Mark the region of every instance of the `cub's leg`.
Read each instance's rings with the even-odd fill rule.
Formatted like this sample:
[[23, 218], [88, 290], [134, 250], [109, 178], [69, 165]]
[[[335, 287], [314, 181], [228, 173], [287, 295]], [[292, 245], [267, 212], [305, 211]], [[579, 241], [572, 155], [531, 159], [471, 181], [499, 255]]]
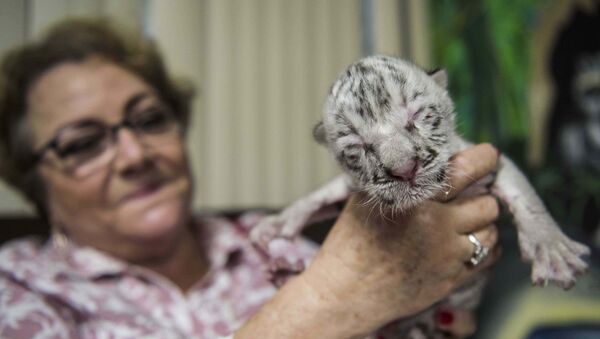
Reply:
[[513, 216], [518, 233], [518, 238], [522, 256], [525, 261], [532, 262], [532, 270], [531, 277], [533, 284], [546, 286], [549, 281], [553, 281], [566, 290], [573, 286], [577, 276], [587, 271], [587, 264], [580, 258], [590, 253], [589, 248], [566, 237], [544, 206], [542, 202], [527, 179], [508, 157], [502, 156], [500, 160], [500, 166], [493, 191], [508, 207]]
[[251, 240], [261, 248], [268, 252], [268, 246], [271, 240], [275, 238], [282, 238], [291, 239], [297, 236], [307, 224], [338, 214], [337, 209], [333, 208], [335, 204], [348, 198], [350, 191], [349, 179], [344, 175], [340, 175], [317, 190], [304, 197], [299, 199], [279, 213], [265, 218], [254, 227], [250, 234]]
[[339, 213], [336, 203], [346, 200], [351, 192], [349, 179], [344, 175], [340, 175], [319, 189], [298, 200], [278, 214], [266, 217], [251, 230], [250, 238], [253, 243], [269, 255], [270, 259], [269, 269], [270, 279], [278, 286], [282, 284], [291, 276], [302, 271], [305, 267], [301, 261], [293, 263], [285, 257], [285, 253], [278, 253], [277, 246], [268, 246], [278, 244], [272, 240], [278, 239], [288, 241], [294, 239], [303, 229], [306, 225], [335, 216]]

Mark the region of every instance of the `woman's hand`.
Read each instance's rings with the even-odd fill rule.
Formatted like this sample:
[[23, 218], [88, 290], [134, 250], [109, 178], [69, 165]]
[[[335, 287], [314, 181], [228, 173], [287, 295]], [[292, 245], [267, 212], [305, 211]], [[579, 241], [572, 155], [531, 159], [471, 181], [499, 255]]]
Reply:
[[472, 232], [487, 248], [494, 248], [498, 234], [492, 223], [498, 216], [499, 209], [495, 198], [489, 195], [460, 199], [452, 199], [464, 188], [496, 169], [497, 152], [491, 145], [479, 145], [459, 153], [452, 159], [454, 175], [450, 178], [453, 189], [437, 201], [427, 201], [406, 214], [381, 212], [364, 203], [368, 199], [360, 194], [353, 194], [313, 262], [306, 271], [286, 284], [266, 309], [279, 310], [274, 313], [264, 312], [253, 321], [271, 321], [276, 326], [268, 333], [274, 337], [311, 337], [305, 330], [312, 327], [316, 336], [326, 338], [345, 338], [369, 334], [392, 320], [417, 313], [443, 298], [452, 290], [492, 263], [497, 255], [495, 251], [483, 262], [474, 268], [466, 264], [473, 253], [473, 247], [466, 235]]

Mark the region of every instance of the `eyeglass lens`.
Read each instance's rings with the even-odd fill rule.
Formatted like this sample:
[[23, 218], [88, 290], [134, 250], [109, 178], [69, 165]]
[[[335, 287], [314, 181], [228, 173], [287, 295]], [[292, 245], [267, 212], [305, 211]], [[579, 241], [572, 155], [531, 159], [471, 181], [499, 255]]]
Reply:
[[115, 150], [116, 134], [120, 128], [126, 127], [131, 129], [143, 146], [155, 148], [170, 144], [180, 138], [179, 129], [173, 113], [165, 107], [159, 106], [154, 106], [141, 110], [132, 112], [123, 123], [113, 126], [108, 126], [100, 122], [95, 121], [80, 125], [66, 128], [57, 137], [54, 149], [58, 158], [66, 169], [76, 177], [85, 177], [104, 167], [114, 158]]

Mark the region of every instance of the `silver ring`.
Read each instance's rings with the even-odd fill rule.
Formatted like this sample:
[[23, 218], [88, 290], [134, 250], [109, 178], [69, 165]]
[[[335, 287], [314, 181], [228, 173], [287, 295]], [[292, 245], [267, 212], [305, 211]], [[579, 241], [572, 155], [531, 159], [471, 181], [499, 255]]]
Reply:
[[467, 235], [469, 240], [474, 246], [474, 250], [469, 262], [473, 267], [478, 265], [483, 261], [485, 260], [489, 253], [489, 249], [481, 244], [481, 242], [474, 236], [475, 235], [471, 233]]

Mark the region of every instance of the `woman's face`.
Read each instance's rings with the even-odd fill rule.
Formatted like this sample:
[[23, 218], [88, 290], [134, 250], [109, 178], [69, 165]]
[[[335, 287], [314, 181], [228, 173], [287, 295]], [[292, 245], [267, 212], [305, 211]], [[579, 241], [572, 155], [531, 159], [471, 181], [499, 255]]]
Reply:
[[[39, 166], [39, 171], [45, 185], [50, 219], [54, 227], [61, 227], [77, 242], [98, 248], [125, 259], [135, 260], [146, 251], [160, 251], [162, 246], [184, 232], [190, 208], [190, 179], [185, 151], [180, 134], [158, 137], [159, 142], [150, 145], [130, 128], [118, 128], [113, 143], [108, 145], [109, 153], [94, 170], [82, 176], [76, 171], [66, 170], [63, 162], [54, 151], [45, 151]], [[112, 126], [118, 124], [131, 114], [138, 115], [164, 107], [152, 88], [140, 78], [115, 64], [96, 58], [91, 58], [83, 62], [69, 62], [58, 65], [43, 74], [33, 85], [28, 96], [28, 119], [34, 150], [38, 150], [58, 135], [62, 138], [82, 139], [75, 128], [90, 121], [97, 125]], [[83, 168], [93, 161], [84, 157]]]

